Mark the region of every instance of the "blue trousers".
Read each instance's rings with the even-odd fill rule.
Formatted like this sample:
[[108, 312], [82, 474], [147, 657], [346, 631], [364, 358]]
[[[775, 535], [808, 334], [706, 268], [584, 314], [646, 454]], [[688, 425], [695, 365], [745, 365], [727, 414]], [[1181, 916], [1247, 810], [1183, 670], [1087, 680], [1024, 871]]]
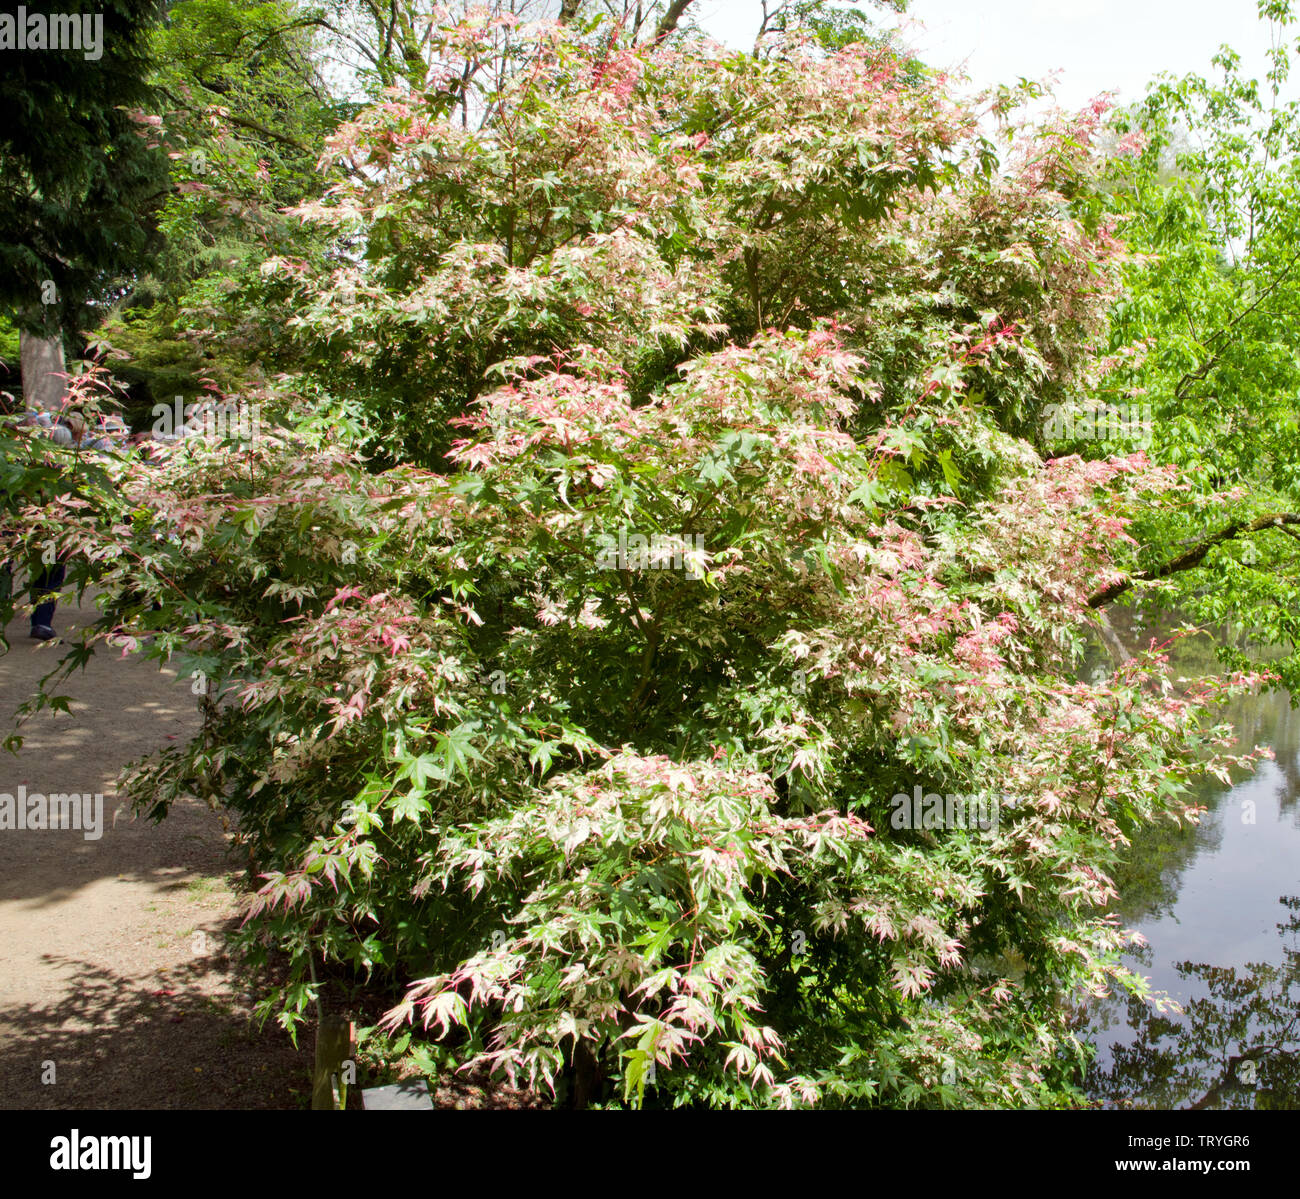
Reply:
[[[32, 582], [32, 599], [35, 603], [42, 595], [61, 588], [66, 578], [66, 563], [60, 562], [43, 570]], [[51, 626], [58, 602], [52, 598], [37, 604], [33, 612], [31, 622], [33, 628], [40, 625]]]

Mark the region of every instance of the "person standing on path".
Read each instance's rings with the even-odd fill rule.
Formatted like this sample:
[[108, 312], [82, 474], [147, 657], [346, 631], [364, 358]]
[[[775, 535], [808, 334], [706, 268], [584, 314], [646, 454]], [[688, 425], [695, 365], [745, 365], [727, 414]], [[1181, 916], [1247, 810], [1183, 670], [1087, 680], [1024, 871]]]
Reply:
[[[57, 593], [66, 580], [66, 554], [61, 554], [54, 563], [46, 565], [31, 582], [31, 598], [34, 605], [31, 618], [31, 638], [43, 641], [50, 641], [57, 635], [52, 627], [58, 600]], [[57, 443], [78, 450], [85, 448], [104, 452], [111, 444], [88, 440], [88, 424], [80, 412], [72, 411], [50, 429], [49, 437]]]

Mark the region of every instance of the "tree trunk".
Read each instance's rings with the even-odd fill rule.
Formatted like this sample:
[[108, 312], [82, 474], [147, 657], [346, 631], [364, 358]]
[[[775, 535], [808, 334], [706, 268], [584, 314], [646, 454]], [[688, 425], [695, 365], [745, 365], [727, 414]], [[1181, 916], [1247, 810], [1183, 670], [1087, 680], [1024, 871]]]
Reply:
[[663, 40], [677, 28], [681, 18], [693, 0], [672, 0], [657, 26], [654, 35], [654, 41], [658, 42]]
[[67, 393], [66, 367], [61, 336], [39, 337], [20, 330], [20, 359], [24, 406], [29, 409], [61, 412]]
[[602, 1065], [589, 1047], [586, 1041], [579, 1041], [574, 1049], [572, 1074], [573, 1082], [570, 1104], [573, 1108], [581, 1110], [600, 1099], [605, 1079], [605, 1073]]
[[1122, 665], [1134, 656], [1129, 650], [1112, 625], [1106, 612], [1103, 608], [1100, 613], [1101, 618], [1099, 628], [1101, 638], [1116, 668]]

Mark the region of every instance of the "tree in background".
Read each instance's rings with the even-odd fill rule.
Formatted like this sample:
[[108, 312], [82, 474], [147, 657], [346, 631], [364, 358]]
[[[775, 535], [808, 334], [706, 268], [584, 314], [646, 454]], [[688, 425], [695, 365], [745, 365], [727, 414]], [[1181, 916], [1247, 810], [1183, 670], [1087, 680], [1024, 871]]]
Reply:
[[[348, 95], [374, 97], [395, 84], [419, 90], [434, 69], [457, 63], [463, 68], [462, 87], [467, 87], [480, 68], [437, 42], [432, 6], [418, 0], [378, 3], [373, 0], [327, 0], [310, 8], [314, 22], [330, 35], [323, 52], [328, 76]], [[504, 16], [516, 18], [512, 25], [551, 19], [572, 28], [615, 30], [618, 38], [634, 44], [657, 43], [680, 33], [700, 34], [697, 0], [492, 0], [488, 3], [456, 0], [438, 7], [439, 20], [489, 20]], [[764, 0], [753, 5], [756, 48], [769, 32], [787, 38], [808, 35], [830, 49], [878, 35], [869, 17], [861, 9], [823, 0]], [[498, 27], [498, 68], [505, 68], [511, 36], [508, 27]], [[868, 0], [868, 7], [904, 11], [907, 0]]]
[[[1274, 666], [1295, 695], [1300, 694], [1300, 390], [1300, 209], [1297, 197], [1300, 103], [1284, 100], [1295, 21], [1288, 3], [1268, 1], [1259, 10], [1273, 30], [1268, 72], [1262, 83], [1245, 76], [1239, 56], [1226, 47], [1216, 56], [1217, 80], [1194, 75], [1156, 84], [1144, 103], [1117, 115], [1115, 151], [1096, 219], [1114, 220], [1130, 251], [1123, 292], [1109, 312], [1109, 351], [1095, 387], [1080, 395], [1069, 419], [1076, 435], [1045, 439], [1052, 452], [1080, 452], [1092, 458], [1144, 447], [1154, 460], [1182, 468], [1186, 481], [1180, 494], [1139, 514], [1133, 531], [1141, 547], [1125, 577], [1093, 597], [1097, 606], [1146, 593], [1209, 624], [1230, 626], [1258, 646], [1281, 646], [1288, 655]], [[1243, 666], [1251, 652], [1234, 638], [1220, 651], [1228, 665]], [[1106, 420], [1114, 412], [1140, 420]]]
[[60, 11], [103, 15], [102, 56], [89, 62], [79, 50], [8, 50], [0, 83], [0, 101], [8, 117], [0, 133], [0, 307], [24, 330], [24, 388], [30, 400], [51, 390], [48, 382], [63, 365], [63, 338], [95, 326], [128, 279], [144, 267], [157, 246], [156, 214], [167, 192], [165, 161], [151, 132], [126, 110], [148, 104], [148, 36], [162, 9], [157, 0], [70, 0]]
[[254, 384], [277, 363], [277, 330], [263, 309], [268, 296], [260, 269], [267, 257], [288, 252], [314, 253], [310, 240], [282, 210], [312, 194], [320, 183], [314, 167], [328, 133], [355, 108], [335, 102], [316, 68], [318, 29], [310, 13], [292, 2], [259, 3], [249, 0], [188, 0], [172, 5], [153, 39], [155, 111], [146, 116], [169, 155], [171, 190], [158, 219], [162, 246], [151, 271], [141, 274], [115, 308], [103, 338], [127, 358], [117, 369], [120, 378], [133, 386], [139, 410], [180, 395], [188, 402], [213, 385], [231, 393]]

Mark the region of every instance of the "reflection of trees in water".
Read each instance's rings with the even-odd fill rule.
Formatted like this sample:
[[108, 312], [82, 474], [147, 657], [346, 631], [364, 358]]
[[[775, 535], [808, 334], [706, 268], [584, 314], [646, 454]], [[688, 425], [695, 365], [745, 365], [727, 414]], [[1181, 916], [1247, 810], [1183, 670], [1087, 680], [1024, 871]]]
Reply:
[[1277, 714], [1275, 739], [1272, 744], [1276, 754], [1276, 764], [1285, 782], [1285, 789], [1280, 801], [1280, 806], [1284, 812], [1290, 811], [1293, 816], [1300, 815], [1300, 805], [1296, 804], [1300, 792], [1300, 713], [1288, 705]]
[[[1148, 1108], [1211, 1108], [1300, 1109], [1300, 895], [1279, 898], [1290, 914], [1286, 922], [1277, 925], [1283, 943], [1280, 963], [1252, 963], [1239, 975], [1236, 969], [1184, 962], [1175, 966], [1181, 977], [1199, 982], [1200, 997], [1186, 1003], [1183, 1016], [1159, 1013], [1140, 1000], [1128, 1000], [1127, 1022], [1136, 1034], [1128, 1044], [1113, 1048], [1109, 1067], [1091, 1072], [1086, 1087], [1091, 1096], [1109, 1105]], [[1110, 1024], [1113, 1011], [1103, 1018], [1103, 1027]]]
[[1180, 894], [1182, 875], [1194, 859], [1198, 845], [1210, 852], [1216, 852], [1222, 839], [1222, 828], [1207, 814], [1200, 825], [1162, 823], [1145, 829], [1135, 836], [1112, 875], [1120, 896], [1115, 906], [1126, 927], [1165, 916], [1172, 910]]
[[[1108, 1041], [1111, 1030], [1123, 1036], [1125, 1043], [1112, 1046], [1105, 1070], [1095, 1065], [1086, 1083], [1089, 1094], [1104, 1104], [1150, 1108], [1300, 1108], [1300, 947], [1300, 897], [1282, 897], [1290, 919], [1278, 927], [1283, 940], [1278, 964], [1252, 963], [1243, 971], [1184, 961], [1175, 967], [1193, 995], [1183, 1014], [1158, 1011], [1147, 1002], [1132, 998], [1089, 1006], [1081, 1034], [1089, 1042]], [[1200, 851], [1213, 855], [1221, 849], [1223, 820], [1234, 819], [1235, 807], [1213, 816], [1229, 792], [1216, 783], [1201, 786], [1195, 798], [1210, 809], [1201, 826], [1156, 826], [1137, 835], [1114, 876], [1121, 898], [1116, 906], [1129, 926], [1171, 913], [1178, 899], [1183, 873]], [[1286, 691], [1236, 697], [1222, 710], [1220, 719], [1234, 728], [1240, 752], [1264, 743], [1275, 750], [1280, 809], [1300, 821], [1300, 713], [1291, 707]], [[1183, 619], [1177, 613], [1142, 614], [1116, 606], [1110, 610], [1111, 640], [1135, 652], [1167, 640]], [[1185, 678], [1222, 674], [1214, 636], [1184, 636], [1170, 648], [1170, 675]], [[1080, 677], [1099, 682], [1114, 668], [1100, 640], [1081, 665]], [[1150, 971], [1152, 950], [1148, 946], [1130, 955], [1138, 971]]]
[[[1169, 914], [1180, 893], [1182, 875], [1199, 851], [1212, 855], [1222, 848], [1222, 824], [1212, 816], [1228, 792], [1218, 782], [1206, 782], [1191, 797], [1211, 810], [1199, 827], [1162, 825], [1145, 829], [1134, 838], [1113, 876], [1121, 897], [1116, 906], [1125, 922], [1131, 924]], [[1282, 810], [1300, 815], [1300, 714], [1292, 709], [1286, 692], [1237, 696], [1222, 708], [1219, 719], [1235, 728], [1239, 753], [1265, 743], [1274, 749], [1282, 790], [1279, 800]], [[1177, 612], [1143, 614], [1130, 607], [1112, 607], [1108, 616], [1118, 641], [1135, 652], [1169, 640], [1185, 619]], [[1185, 679], [1223, 673], [1216, 655], [1216, 637], [1204, 634], [1180, 637], [1170, 649], [1170, 672]], [[1083, 662], [1079, 677], [1100, 682], [1114, 667], [1099, 641]], [[1234, 774], [1237, 784], [1251, 776]], [[1235, 818], [1226, 811], [1221, 819]]]

